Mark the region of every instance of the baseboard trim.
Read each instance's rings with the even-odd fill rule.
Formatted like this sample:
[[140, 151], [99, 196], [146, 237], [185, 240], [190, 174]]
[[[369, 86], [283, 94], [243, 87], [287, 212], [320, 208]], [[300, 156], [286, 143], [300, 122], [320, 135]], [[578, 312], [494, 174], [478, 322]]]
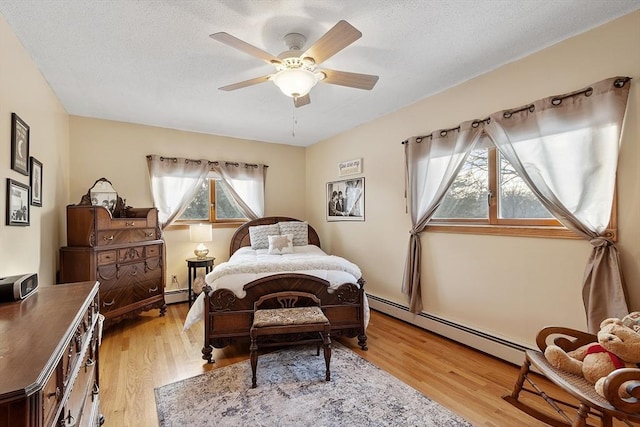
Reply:
[[520, 365], [524, 357], [524, 351], [530, 348], [505, 339], [449, 320], [423, 312], [419, 314], [411, 313], [407, 307], [374, 295], [367, 294], [371, 308], [429, 331], [461, 343], [516, 365]]

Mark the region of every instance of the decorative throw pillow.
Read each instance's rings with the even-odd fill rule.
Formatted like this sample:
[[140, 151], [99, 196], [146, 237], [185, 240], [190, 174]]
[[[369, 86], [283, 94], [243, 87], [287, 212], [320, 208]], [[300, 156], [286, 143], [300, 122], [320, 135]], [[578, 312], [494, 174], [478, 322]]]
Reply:
[[269, 245], [268, 236], [273, 235], [280, 235], [280, 230], [278, 224], [271, 224], [269, 225], [265, 225], [249, 227], [249, 231], [251, 246], [252, 249], [268, 249]]
[[308, 245], [308, 223], [305, 221], [290, 221], [288, 222], [282, 222], [278, 223], [280, 230], [280, 234], [293, 234], [293, 246], [304, 246]]
[[269, 246], [268, 250], [268, 254], [274, 255], [278, 255], [287, 254], [293, 253], [293, 234], [286, 234], [284, 235], [272, 235], [268, 236]]

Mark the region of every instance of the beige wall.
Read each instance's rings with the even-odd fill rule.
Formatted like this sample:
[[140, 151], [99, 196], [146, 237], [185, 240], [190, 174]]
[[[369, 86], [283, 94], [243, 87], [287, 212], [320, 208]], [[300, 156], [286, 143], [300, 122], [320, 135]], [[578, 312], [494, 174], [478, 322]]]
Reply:
[[[54, 284], [57, 265], [57, 255], [61, 240], [61, 225], [64, 221], [64, 207], [68, 197], [68, 163], [69, 141], [68, 116], [55, 95], [7, 24], [4, 18], [0, 16], [0, 206], [0, 276], [38, 272], [41, 286]], [[29, 178], [11, 169], [11, 150], [10, 145], [12, 112], [17, 113], [30, 127], [30, 155], [43, 162], [43, 207], [31, 207], [30, 227], [6, 226], [7, 177], [29, 185]]]
[[[264, 164], [269, 165], [266, 181], [265, 208], [266, 215], [281, 215], [303, 218], [305, 211], [304, 184], [305, 168], [305, 148], [273, 144], [125, 123], [71, 116], [70, 121], [71, 146], [70, 165], [72, 180], [70, 186], [70, 203], [78, 203], [81, 197], [98, 178], [105, 177], [109, 179], [121, 197], [125, 198], [128, 205], [135, 207], [145, 207], [153, 205], [150, 191], [146, 155], [151, 154], [213, 160], [225, 160]], [[167, 254], [166, 274], [168, 278], [176, 274], [182, 288], [186, 286], [187, 275], [185, 259], [194, 256], [193, 251], [195, 244], [190, 242], [188, 229], [164, 231]], [[207, 245], [218, 263], [228, 259], [228, 246], [234, 230], [229, 228], [214, 228], [214, 241]]]
[[[605, 78], [618, 75], [634, 77], [620, 155], [618, 181], [619, 243], [632, 309], [640, 311], [640, 209], [638, 193], [640, 186], [640, 156], [638, 135], [640, 94], [640, 12], [636, 12], [423, 100], [411, 106], [313, 146], [307, 150], [307, 219], [318, 228], [324, 247], [335, 254], [347, 256], [360, 266], [367, 281], [368, 292], [406, 306], [406, 297], [400, 292], [411, 221], [405, 210], [402, 139], [439, 129], [452, 127], [465, 120], [483, 118], [496, 111], [519, 106], [543, 97], [575, 90]], [[425, 312], [520, 343], [533, 344], [536, 331], [546, 324], [560, 324], [584, 329], [586, 324], [581, 297], [581, 281], [591, 246], [586, 241], [574, 240], [428, 233], [422, 233], [423, 296]], [[340, 161], [362, 157], [366, 187], [366, 222], [325, 222], [325, 182], [339, 179], [336, 165]]]

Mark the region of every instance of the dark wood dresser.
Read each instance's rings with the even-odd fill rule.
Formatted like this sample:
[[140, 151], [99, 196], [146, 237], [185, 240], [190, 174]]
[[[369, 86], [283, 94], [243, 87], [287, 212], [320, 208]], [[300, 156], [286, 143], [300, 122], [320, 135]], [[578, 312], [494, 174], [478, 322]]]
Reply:
[[97, 426], [102, 422], [99, 410], [99, 379], [98, 282], [84, 282], [62, 286], [43, 286], [24, 300], [0, 304], [0, 427], [77, 426]]
[[100, 312], [106, 317], [105, 327], [125, 318], [139, 315], [142, 311], [159, 308], [161, 317], [166, 311], [164, 294], [165, 282], [164, 259], [164, 242], [161, 237], [156, 208], [126, 208], [122, 217], [113, 217], [109, 210], [102, 206], [70, 205], [67, 208], [67, 246], [60, 249], [60, 281], [64, 283], [83, 281], [100, 281]]

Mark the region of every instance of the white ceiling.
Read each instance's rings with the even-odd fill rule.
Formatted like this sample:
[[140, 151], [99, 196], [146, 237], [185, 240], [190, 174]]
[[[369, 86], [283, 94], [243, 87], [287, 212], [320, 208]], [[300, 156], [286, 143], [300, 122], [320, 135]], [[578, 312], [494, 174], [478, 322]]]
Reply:
[[[32, 57], [69, 114], [285, 144], [307, 146], [362, 124], [608, 21], [640, 8], [639, 0], [214, 0], [0, 0], [0, 12]], [[379, 75], [380, 79], [372, 92], [320, 83], [310, 93], [312, 104], [294, 110], [292, 100], [284, 95], [270, 82], [229, 92], [219, 91], [218, 87], [272, 73], [274, 68], [262, 61], [209, 38], [212, 33], [224, 31], [275, 55], [286, 50], [281, 37], [293, 31], [307, 36], [307, 48], [342, 18], [364, 33], [361, 38], [322, 64], [324, 68]]]

